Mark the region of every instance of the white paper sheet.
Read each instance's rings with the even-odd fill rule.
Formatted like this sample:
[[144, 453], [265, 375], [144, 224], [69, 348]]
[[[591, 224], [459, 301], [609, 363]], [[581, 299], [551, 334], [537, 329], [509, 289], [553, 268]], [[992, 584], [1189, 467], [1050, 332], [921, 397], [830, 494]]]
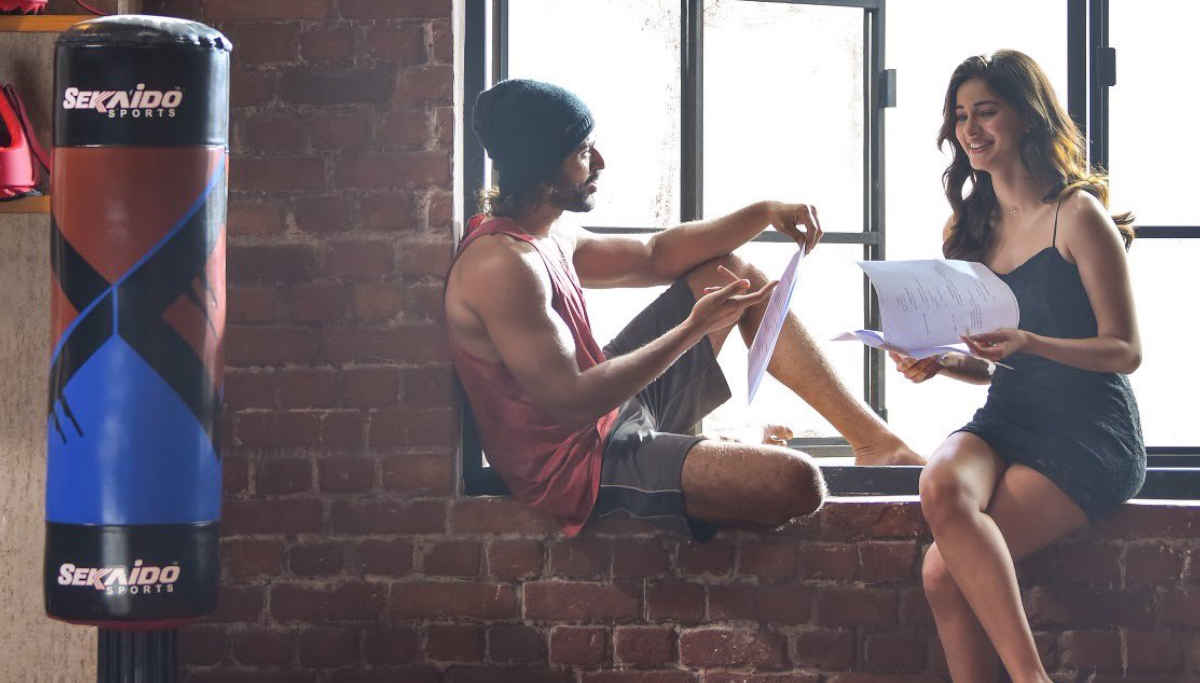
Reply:
[[790, 306], [790, 300], [797, 284], [798, 264], [805, 255], [804, 247], [800, 246], [787, 265], [768, 301], [764, 315], [748, 351], [748, 388], [747, 405], [752, 402], [772, 356]]
[[964, 335], [981, 333], [1003, 328], [1016, 328], [1019, 323], [1019, 306], [1011, 289], [982, 263], [957, 260], [901, 260], [897, 261], [863, 261], [858, 263], [868, 275], [879, 299], [883, 331], [859, 330], [838, 335], [834, 340], [856, 340], [873, 347], [899, 351], [916, 359], [948, 352], [969, 353], [959, 339]]

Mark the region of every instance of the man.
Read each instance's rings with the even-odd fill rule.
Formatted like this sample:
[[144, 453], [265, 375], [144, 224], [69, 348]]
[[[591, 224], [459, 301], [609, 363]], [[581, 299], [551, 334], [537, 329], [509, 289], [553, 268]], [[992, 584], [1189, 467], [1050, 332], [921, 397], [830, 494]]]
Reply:
[[[518, 500], [558, 517], [568, 535], [575, 535], [589, 520], [612, 516], [644, 518], [704, 540], [721, 524], [775, 526], [818, 509], [825, 490], [819, 470], [805, 455], [780, 447], [711, 440], [683, 433], [731, 395], [715, 357], [735, 324], [748, 344], [755, 334], [773, 285], [759, 272], [730, 253], [770, 225], [812, 250], [822, 234], [815, 208], [801, 204], [759, 202], [724, 217], [676, 226], [643, 240], [590, 234], [563, 215], [591, 210], [605, 163], [595, 144], [592, 115], [584, 103], [562, 88], [533, 80], [509, 80], [479, 94], [472, 126], [499, 170], [499, 191], [490, 196], [490, 211], [472, 219], [447, 278], [445, 300], [449, 337], [457, 371], [473, 409], [488, 458]], [[921, 463], [920, 459], [840, 383], [795, 317], [789, 314], [768, 370], [845, 434], [860, 464]], [[581, 288], [665, 285], [674, 284], [602, 350], [592, 336]]]

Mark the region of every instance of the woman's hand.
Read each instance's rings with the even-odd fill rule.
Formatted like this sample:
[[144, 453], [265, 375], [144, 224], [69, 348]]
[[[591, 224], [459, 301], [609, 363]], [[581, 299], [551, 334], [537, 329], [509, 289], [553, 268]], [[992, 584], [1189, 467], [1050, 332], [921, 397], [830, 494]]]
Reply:
[[1024, 349], [1029, 345], [1031, 336], [1028, 331], [1012, 328], [1005, 328], [990, 332], [960, 337], [974, 355], [993, 361], [998, 361]]
[[906, 378], [915, 383], [921, 383], [936, 375], [943, 369], [936, 356], [932, 356], [922, 359], [917, 359], [889, 350], [889, 355], [896, 364], [898, 369]]
[[[768, 202], [768, 221], [778, 231], [789, 236], [804, 248], [806, 254], [810, 254], [819, 241], [823, 233], [818, 217], [816, 207], [804, 204], [791, 204], [779, 202]], [[803, 231], [799, 226], [804, 226]]]

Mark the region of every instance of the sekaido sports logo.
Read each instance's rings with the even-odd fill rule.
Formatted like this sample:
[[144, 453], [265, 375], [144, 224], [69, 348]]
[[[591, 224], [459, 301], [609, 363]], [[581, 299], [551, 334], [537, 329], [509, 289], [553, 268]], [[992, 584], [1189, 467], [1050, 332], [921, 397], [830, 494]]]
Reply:
[[143, 560], [137, 559], [131, 569], [125, 566], [97, 567], [79, 567], [70, 563], [64, 563], [60, 566], [57, 581], [60, 586], [71, 586], [88, 587], [100, 591], [104, 591], [109, 595], [132, 595], [173, 592], [174, 585], [179, 579], [181, 570], [178, 565], [159, 566], [143, 565]]
[[81, 90], [72, 86], [65, 90], [62, 108], [69, 110], [94, 110], [111, 118], [172, 118], [176, 116], [176, 110], [183, 102], [183, 92], [180, 88], [164, 91], [146, 89], [145, 83], [139, 83], [134, 90]]

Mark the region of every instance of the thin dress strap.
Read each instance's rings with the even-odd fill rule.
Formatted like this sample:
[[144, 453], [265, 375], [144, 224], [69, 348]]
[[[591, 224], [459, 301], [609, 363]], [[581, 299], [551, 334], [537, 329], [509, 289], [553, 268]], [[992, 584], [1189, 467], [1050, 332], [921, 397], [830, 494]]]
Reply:
[[1060, 195], [1056, 208], [1051, 247], [1056, 246], [1056, 239], [1059, 213], [1063, 199]]

